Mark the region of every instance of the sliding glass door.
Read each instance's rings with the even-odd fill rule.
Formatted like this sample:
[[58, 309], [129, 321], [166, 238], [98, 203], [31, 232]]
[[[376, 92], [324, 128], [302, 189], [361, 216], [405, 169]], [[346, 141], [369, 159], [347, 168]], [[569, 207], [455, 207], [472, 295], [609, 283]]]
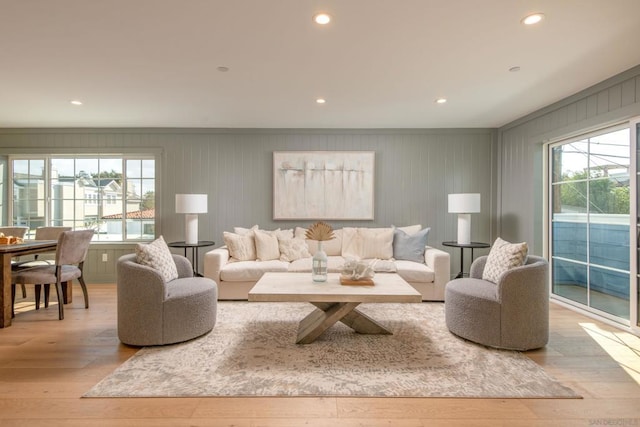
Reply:
[[558, 298], [621, 322], [628, 324], [630, 317], [630, 223], [630, 128], [626, 126], [609, 129], [580, 138], [553, 144], [550, 149], [550, 245], [552, 280], [552, 294]]

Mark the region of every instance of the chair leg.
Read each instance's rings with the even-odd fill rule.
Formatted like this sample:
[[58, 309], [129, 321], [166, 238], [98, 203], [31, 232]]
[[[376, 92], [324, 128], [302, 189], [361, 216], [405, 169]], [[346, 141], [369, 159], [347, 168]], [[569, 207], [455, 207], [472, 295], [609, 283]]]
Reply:
[[44, 287], [44, 304], [45, 308], [48, 308], [49, 304], [50, 288], [50, 284], [45, 284]]
[[[59, 279], [56, 283], [56, 288], [58, 303], [59, 316], [59, 320], [63, 320], [64, 318], [64, 310], [63, 295], [62, 284]], [[45, 295], [46, 293], [46, 284], [45, 286]]]
[[14, 308], [15, 302], [16, 286], [15, 284], [11, 284], [11, 299], [12, 297], [11, 306], [11, 317], [13, 318], [15, 317], [15, 313]]
[[22, 294], [22, 298], [26, 298], [27, 297], [26, 290], [26, 286], [23, 284], [21, 284]]
[[83, 292], [85, 304], [85, 309], [88, 309], [89, 307], [88, 291], [83, 276], [81, 275], [78, 279], [81, 285], [82, 290]]
[[64, 304], [68, 304], [68, 299], [67, 297], [68, 293], [68, 285], [69, 287], [71, 282], [67, 281], [63, 282], [62, 281], [63, 298], [63, 302]]
[[39, 310], [40, 306], [41, 295], [41, 291], [42, 285], [38, 284], [36, 284], [34, 288], [35, 300], [35, 306], [36, 310]]

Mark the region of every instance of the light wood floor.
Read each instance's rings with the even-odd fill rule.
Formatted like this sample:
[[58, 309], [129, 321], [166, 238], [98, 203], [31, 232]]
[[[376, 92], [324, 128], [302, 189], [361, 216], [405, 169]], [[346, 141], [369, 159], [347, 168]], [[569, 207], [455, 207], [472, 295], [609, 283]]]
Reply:
[[0, 330], [0, 426], [237, 426], [394, 426], [583, 426], [606, 425], [640, 426], [640, 339], [553, 304], [551, 310], [551, 340], [546, 348], [527, 354], [551, 374], [583, 395], [585, 399], [473, 399], [417, 398], [191, 398], [84, 399], [80, 396], [137, 351], [120, 344], [116, 332], [116, 293], [114, 285], [89, 285], [91, 308], [84, 310], [80, 290], [74, 288], [75, 301], [65, 308], [65, 320], [58, 321], [55, 303], [45, 310], [32, 311], [32, 304], [24, 303], [26, 311], [17, 315], [11, 327]]

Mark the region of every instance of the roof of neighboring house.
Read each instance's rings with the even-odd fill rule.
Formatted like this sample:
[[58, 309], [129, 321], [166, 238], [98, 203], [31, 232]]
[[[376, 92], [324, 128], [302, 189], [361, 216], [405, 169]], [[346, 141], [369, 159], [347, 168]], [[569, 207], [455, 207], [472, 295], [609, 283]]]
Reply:
[[[129, 212], [128, 211], [126, 215], [126, 219], [155, 219], [155, 208], [149, 209]], [[122, 219], [123, 216], [120, 212], [119, 214], [115, 214], [103, 216], [102, 219]]]

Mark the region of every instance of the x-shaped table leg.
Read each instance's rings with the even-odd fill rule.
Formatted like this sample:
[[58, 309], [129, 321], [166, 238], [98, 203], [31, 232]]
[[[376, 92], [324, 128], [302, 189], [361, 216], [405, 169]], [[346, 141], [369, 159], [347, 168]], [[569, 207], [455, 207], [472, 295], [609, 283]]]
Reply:
[[300, 322], [298, 330], [298, 334], [296, 343], [301, 344], [308, 344], [313, 342], [325, 331], [334, 324], [339, 321], [353, 329], [357, 332], [364, 334], [392, 334], [392, 332], [365, 314], [355, 308], [361, 303], [359, 302], [338, 302], [334, 303], [312, 302], [317, 308]]

